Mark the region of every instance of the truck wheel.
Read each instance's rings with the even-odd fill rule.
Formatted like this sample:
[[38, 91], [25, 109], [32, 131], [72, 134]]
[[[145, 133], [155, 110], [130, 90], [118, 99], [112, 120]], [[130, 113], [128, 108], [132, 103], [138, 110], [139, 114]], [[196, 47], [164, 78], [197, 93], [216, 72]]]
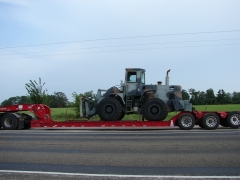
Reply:
[[8, 114], [4, 115], [1, 121], [1, 126], [4, 128], [2, 129], [9, 130], [15, 130], [17, 127], [18, 123], [18, 119], [12, 114]]
[[111, 97], [107, 97], [100, 102], [98, 106], [98, 115], [100, 116], [101, 120], [106, 121], [115, 121], [120, 120], [122, 113], [123, 109], [121, 103], [117, 100], [116, 99]]
[[229, 126], [229, 127], [234, 128], [239, 128], [240, 126], [240, 112], [236, 112], [238, 111], [234, 112], [230, 112], [227, 117], [227, 122]]
[[166, 105], [161, 99], [155, 98], [151, 98], [143, 104], [142, 115], [148, 120], [157, 121], [161, 121], [165, 119], [167, 117], [168, 113]]
[[204, 115], [201, 121], [201, 123], [203, 127], [204, 128], [210, 130], [216, 129], [219, 125], [220, 121], [218, 116], [214, 113], [208, 113]]
[[185, 113], [181, 114], [178, 118], [178, 126], [183, 130], [189, 130], [193, 128], [195, 124], [195, 119], [193, 115], [189, 113]]

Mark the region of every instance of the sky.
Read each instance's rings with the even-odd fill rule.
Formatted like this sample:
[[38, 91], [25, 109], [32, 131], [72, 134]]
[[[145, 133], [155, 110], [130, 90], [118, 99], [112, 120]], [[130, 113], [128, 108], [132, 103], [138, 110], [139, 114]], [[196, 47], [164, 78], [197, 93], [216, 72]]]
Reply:
[[10, 97], [27, 95], [25, 84], [32, 80], [38, 81], [39, 77], [45, 84], [43, 89], [47, 89], [48, 95], [57, 92], [63, 92], [71, 102], [73, 91], [79, 94], [92, 90], [95, 94], [98, 89], [106, 89], [120, 84], [125, 75], [125, 68], [141, 68], [146, 69], [146, 84], [156, 84], [160, 80], [164, 84], [167, 70], [171, 68], [170, 77], [170, 85], [181, 85], [187, 92], [191, 87], [198, 91], [205, 91], [211, 87], [216, 95], [219, 88], [229, 93], [240, 92], [239, 74], [240, 56], [240, 1], [235, 0], [110, 0], [6, 0], [0, 0], [0, 103]]

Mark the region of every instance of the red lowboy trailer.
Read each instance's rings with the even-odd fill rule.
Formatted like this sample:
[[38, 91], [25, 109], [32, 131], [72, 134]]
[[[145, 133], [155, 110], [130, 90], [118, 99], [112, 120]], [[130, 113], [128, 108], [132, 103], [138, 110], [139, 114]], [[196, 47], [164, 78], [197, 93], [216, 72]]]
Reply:
[[[178, 113], [173, 117], [167, 121], [107, 121], [99, 121], [77, 120], [69, 120], [62, 122], [58, 122], [51, 119], [51, 110], [47, 105], [43, 104], [18, 104], [20, 105], [2, 106], [0, 108], [0, 113], [1, 129], [9, 130], [20, 129], [25, 129], [41, 127], [58, 128], [62, 127], [69, 128], [93, 128], [103, 128], [110, 129], [108, 128], [134, 129], [149, 128], [160, 129], [166, 127], [178, 126], [180, 129], [187, 130], [192, 129], [196, 124], [203, 128], [211, 130], [216, 129], [220, 125], [225, 127], [238, 128], [240, 127], [240, 111], [227, 112], [223, 112], [197, 111], [193, 108], [191, 112], [183, 111]], [[26, 111], [32, 112], [34, 114], [27, 114]]]

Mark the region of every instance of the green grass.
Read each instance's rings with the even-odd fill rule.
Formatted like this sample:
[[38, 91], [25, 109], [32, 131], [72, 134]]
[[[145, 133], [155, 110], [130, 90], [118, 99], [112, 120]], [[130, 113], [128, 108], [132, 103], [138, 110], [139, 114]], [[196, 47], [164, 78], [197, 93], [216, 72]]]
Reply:
[[74, 116], [76, 116], [75, 113], [74, 108], [51, 108], [51, 118], [54, 120], [62, 121], [67, 120], [78, 119]]
[[240, 109], [240, 104], [231, 104], [227, 105], [206, 105], [208, 106], [204, 105], [198, 105], [194, 106], [197, 110], [202, 111], [206, 111], [204, 110], [209, 111], [239, 111]]
[[[80, 118], [76, 118], [75, 116], [75, 112], [73, 108], [51, 108], [51, 113], [52, 119], [57, 121], [74, 120], [80, 120]], [[199, 111], [238, 111], [240, 110], [240, 104], [231, 104], [229, 105], [207, 105], [209, 106], [203, 105], [199, 105], [193, 106]], [[122, 119], [125, 120], [141, 120], [141, 118], [140, 116], [136, 114], [131, 114], [133, 115], [127, 115]], [[173, 112], [169, 113], [166, 119], [166, 120], [170, 120], [169, 119], [177, 114], [177, 112]], [[100, 117], [96, 116], [92, 119], [98, 121]]]

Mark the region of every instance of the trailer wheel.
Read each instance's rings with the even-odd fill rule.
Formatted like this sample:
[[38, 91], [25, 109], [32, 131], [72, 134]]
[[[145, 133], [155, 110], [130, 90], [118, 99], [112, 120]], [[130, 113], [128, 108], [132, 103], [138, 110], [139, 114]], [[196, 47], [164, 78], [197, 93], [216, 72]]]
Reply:
[[227, 120], [229, 127], [234, 128], [239, 128], [240, 126], [240, 112], [234, 111], [236, 112], [230, 112], [227, 117]]
[[161, 99], [155, 98], [151, 98], [143, 104], [142, 113], [143, 116], [148, 120], [157, 121], [161, 121], [165, 119], [167, 117], [168, 113], [167, 108], [165, 102], [164, 103]]
[[115, 121], [120, 120], [120, 117], [121, 119], [123, 109], [121, 103], [117, 100], [116, 99], [111, 97], [107, 97], [100, 102], [98, 106], [98, 115], [100, 116], [101, 120], [106, 121]]
[[203, 127], [204, 128], [208, 130], [212, 130], [216, 129], [219, 125], [220, 121], [218, 116], [214, 113], [208, 113], [204, 115], [201, 121], [201, 123]]
[[189, 113], [185, 113], [181, 114], [178, 118], [178, 126], [183, 130], [189, 130], [193, 128], [195, 124], [195, 119], [193, 115]]
[[4, 130], [15, 130], [17, 127], [18, 123], [18, 119], [12, 114], [7, 114], [5, 115], [4, 115], [1, 121], [1, 126], [2, 126]]

